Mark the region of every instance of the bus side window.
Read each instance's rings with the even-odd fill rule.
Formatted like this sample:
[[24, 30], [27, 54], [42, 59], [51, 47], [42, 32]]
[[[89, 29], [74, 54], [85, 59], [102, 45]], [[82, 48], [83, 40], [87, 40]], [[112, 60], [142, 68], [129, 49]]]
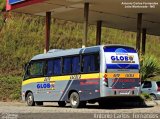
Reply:
[[71, 68], [72, 64], [71, 65], [72, 61], [71, 63], [72, 59], [71, 57], [64, 57], [63, 60], [63, 73], [66, 74], [70, 74], [71, 73], [71, 69], [72, 67]]
[[96, 63], [94, 55], [91, 55], [90, 58], [90, 71], [92, 72], [96, 71], [96, 67], [95, 63]]
[[61, 75], [61, 59], [54, 59], [53, 62], [54, 66], [53, 64], [53, 75]]
[[46, 74], [48, 77], [53, 75], [53, 70], [54, 66], [53, 68], [54, 64], [53, 60], [48, 60], [47, 65], [47, 73]]
[[90, 64], [90, 56], [86, 55], [82, 57], [82, 67], [83, 65], [82, 72], [84, 73], [88, 73], [89, 72]]
[[72, 73], [75, 74], [80, 73], [80, 68], [81, 70], [80, 63], [80, 57], [78, 56], [74, 56], [72, 59]]
[[28, 77], [34, 77], [43, 76], [44, 74], [44, 64], [46, 64], [42, 61], [34, 61], [36, 62], [32, 62], [29, 67], [28, 69], [28, 73], [30, 76]]
[[97, 54], [91, 54], [89, 55], [84, 55], [82, 58], [82, 64], [83, 68], [82, 66], [82, 71], [83, 73], [94, 72], [98, 72], [99, 70], [99, 55]]
[[[99, 54], [96, 54], [92, 55], [92, 56], [94, 60], [91, 60], [91, 67], [94, 67], [90, 69], [92, 70], [90, 71], [95, 71], [99, 72], [100, 68], [100, 59]], [[92, 58], [91, 57], [91, 59], [92, 59]]]

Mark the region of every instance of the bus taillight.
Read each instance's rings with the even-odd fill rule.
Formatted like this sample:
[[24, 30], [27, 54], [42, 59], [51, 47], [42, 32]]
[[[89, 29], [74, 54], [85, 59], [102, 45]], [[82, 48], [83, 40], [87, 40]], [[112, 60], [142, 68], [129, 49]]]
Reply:
[[103, 82], [104, 80], [104, 85], [108, 86], [108, 81], [107, 74], [105, 74], [104, 77]]

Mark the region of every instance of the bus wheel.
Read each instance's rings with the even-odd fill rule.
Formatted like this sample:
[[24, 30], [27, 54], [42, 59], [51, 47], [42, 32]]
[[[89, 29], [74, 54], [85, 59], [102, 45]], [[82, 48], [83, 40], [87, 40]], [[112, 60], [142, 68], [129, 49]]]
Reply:
[[27, 95], [26, 102], [27, 100], [27, 105], [30, 106], [35, 106], [34, 98], [33, 93], [29, 92]]
[[73, 92], [72, 94], [71, 92], [70, 99], [70, 103], [72, 108], [76, 108], [83, 107], [86, 105], [86, 102], [81, 102], [80, 99], [79, 94], [77, 92]]
[[42, 106], [43, 104], [43, 102], [36, 102], [37, 107], [38, 106]]
[[65, 107], [66, 106], [66, 102], [64, 101], [59, 101], [58, 104], [60, 107]]

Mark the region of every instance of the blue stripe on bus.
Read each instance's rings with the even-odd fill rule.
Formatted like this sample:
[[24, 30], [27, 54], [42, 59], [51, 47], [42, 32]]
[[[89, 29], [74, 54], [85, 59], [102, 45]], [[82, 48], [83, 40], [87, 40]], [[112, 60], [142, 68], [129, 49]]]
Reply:
[[[106, 47], [105, 49], [104, 47], [104, 52], [116, 52], [117, 49], [122, 49], [126, 51], [126, 53], [137, 53], [135, 49], [127, 47]], [[119, 51], [122, 52], [124, 51]]]
[[139, 69], [139, 65], [137, 64], [107, 64], [106, 67], [107, 65], [107, 69]]

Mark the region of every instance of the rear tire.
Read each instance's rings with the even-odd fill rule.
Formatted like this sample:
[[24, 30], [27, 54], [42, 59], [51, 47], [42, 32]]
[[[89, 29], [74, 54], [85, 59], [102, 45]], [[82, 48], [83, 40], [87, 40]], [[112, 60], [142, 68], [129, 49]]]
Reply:
[[59, 101], [58, 103], [59, 107], [65, 107], [66, 106], [66, 102], [64, 101]]
[[35, 104], [34, 97], [32, 92], [30, 92], [27, 94], [26, 101], [28, 106], [35, 106]]
[[70, 102], [72, 108], [76, 108], [85, 107], [86, 106], [86, 102], [85, 101], [81, 102], [80, 99], [79, 94], [76, 92], [72, 92], [70, 96], [70, 100], [69, 98]]

